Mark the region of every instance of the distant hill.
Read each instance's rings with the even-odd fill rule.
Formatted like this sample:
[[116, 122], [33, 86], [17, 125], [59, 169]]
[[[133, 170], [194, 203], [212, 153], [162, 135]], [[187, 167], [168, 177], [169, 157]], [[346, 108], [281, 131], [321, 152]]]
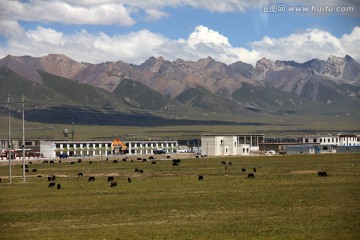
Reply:
[[298, 119], [314, 114], [320, 119], [341, 116], [349, 116], [357, 121], [360, 115], [358, 106], [360, 102], [360, 64], [349, 56], [341, 57], [330, 56], [327, 61], [315, 59], [302, 63], [291, 61], [272, 61], [262, 57], [254, 66], [242, 62], [238, 62], [228, 65], [208, 57], [197, 61], [187, 61], [180, 59], [171, 62], [164, 59], [152, 57], [139, 66], [120, 61], [97, 64], [80, 63], [60, 54], [51, 54], [43, 57], [21, 56], [23, 57], [7, 56], [0, 60], [0, 95], [4, 109], [7, 95], [18, 96], [24, 93], [30, 101], [29, 119], [34, 121], [57, 122], [68, 113], [73, 116], [81, 116], [83, 124], [107, 124], [102, 119], [106, 117], [109, 124], [129, 123], [132, 116], [154, 119], [158, 123], [170, 124], [173, 120], [180, 121], [212, 121], [211, 113], [226, 114], [226, 118], [219, 120], [226, 122], [236, 121], [243, 116], [254, 117], [258, 120], [262, 119], [266, 122], [268, 117], [292, 115]]

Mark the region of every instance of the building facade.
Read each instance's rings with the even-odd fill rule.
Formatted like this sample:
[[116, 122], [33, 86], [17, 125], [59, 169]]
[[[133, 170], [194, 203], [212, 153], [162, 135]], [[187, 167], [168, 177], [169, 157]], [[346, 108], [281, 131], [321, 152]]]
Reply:
[[347, 146], [360, 146], [360, 135], [352, 134], [342, 134], [340, 133], [336, 135], [327, 134], [329, 135], [307, 135], [303, 137], [303, 144], [313, 144], [326, 145]]
[[127, 148], [121, 152], [117, 151], [117, 147], [113, 146], [113, 141], [109, 140], [101, 141], [68, 141], [61, 140], [57, 141], [40, 141], [40, 152], [44, 158], [51, 158], [59, 156], [61, 154], [66, 154], [71, 157], [72, 156], [99, 156], [101, 155], [106, 156], [120, 154], [153, 154], [154, 150], [163, 149], [167, 153], [171, 153], [175, 151], [178, 146], [177, 141], [127, 141], [129, 142], [123, 141]]
[[259, 145], [260, 142], [264, 142], [264, 138], [265, 138], [263, 134], [241, 134], [233, 135], [227, 134], [225, 135], [203, 135], [201, 138], [201, 154], [211, 156], [229, 156], [244, 155], [248, 155], [252, 153], [260, 152]]

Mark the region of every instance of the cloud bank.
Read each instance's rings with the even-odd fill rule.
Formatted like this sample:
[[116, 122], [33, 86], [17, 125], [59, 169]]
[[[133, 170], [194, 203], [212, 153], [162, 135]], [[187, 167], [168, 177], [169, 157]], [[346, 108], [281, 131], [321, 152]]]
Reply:
[[[356, 27], [350, 32], [340, 37], [336, 37], [329, 32], [318, 28], [311, 28], [278, 38], [273, 38], [266, 36], [261, 39], [248, 43], [247, 48], [232, 46], [226, 36], [219, 32], [202, 25], [197, 25], [187, 37], [176, 39], [171, 39], [161, 34], [144, 29], [131, 31], [127, 33], [110, 35], [105, 32], [90, 32], [86, 30], [89, 25], [101, 26], [114, 25], [124, 27], [136, 25], [137, 21], [156, 21], [169, 16], [164, 8], [169, 7], [188, 6], [214, 12], [241, 12], [277, 1], [265, 0], [254, 1], [250, 0], [161, 0], [153, 1], [145, 0], [141, 1], [125, 0], [78, 0], [50, 1], [32, 0], [25, 2], [0, 0], [0, 37], [4, 40], [0, 47], [0, 58], [9, 54], [19, 56], [23, 55], [42, 56], [52, 53], [59, 53], [64, 54], [78, 61], [96, 63], [121, 60], [130, 63], [139, 64], [152, 56], [161, 56], [169, 60], [180, 58], [186, 60], [196, 60], [210, 56], [215, 59], [228, 64], [239, 61], [255, 64], [258, 59], [265, 57], [275, 60], [291, 60], [302, 62], [315, 58], [326, 59], [331, 55], [343, 56], [349, 54], [360, 63], [360, 26]], [[77, 26], [76, 30], [64, 32], [42, 23], [55, 23]], [[357, 2], [352, 0], [342, 1], [331, 0], [327, 3], [334, 5], [344, 4], [360, 6]], [[28, 21], [33, 22], [38, 26], [31, 29], [25, 29], [19, 21]], [[297, 1], [303, 4], [316, 4], [313, 0]], [[287, 4], [296, 2], [291, 0]]]
[[197, 26], [187, 39], [169, 39], [162, 35], [145, 29], [121, 35], [110, 36], [103, 32], [95, 33], [90, 33], [83, 29], [74, 33], [68, 34], [40, 26], [33, 30], [26, 31], [15, 21], [1, 21], [0, 26], [0, 34], [8, 37], [7, 45], [0, 48], [0, 56], [3, 57], [8, 54], [15, 55], [21, 55], [42, 56], [51, 53], [62, 53], [78, 61], [95, 63], [121, 60], [130, 63], [139, 64], [152, 56], [161, 56], [169, 60], [180, 58], [186, 60], [196, 60], [210, 56], [217, 60], [228, 64], [239, 61], [255, 64], [258, 59], [265, 57], [275, 60], [291, 60], [302, 62], [315, 58], [326, 59], [331, 55], [343, 56], [347, 54], [360, 61], [360, 27], [355, 27], [353, 31], [338, 38], [323, 30], [317, 29], [309, 29], [280, 38], [265, 37], [261, 40], [250, 43], [250, 48], [232, 47], [227, 37], [218, 32], [201, 25]]

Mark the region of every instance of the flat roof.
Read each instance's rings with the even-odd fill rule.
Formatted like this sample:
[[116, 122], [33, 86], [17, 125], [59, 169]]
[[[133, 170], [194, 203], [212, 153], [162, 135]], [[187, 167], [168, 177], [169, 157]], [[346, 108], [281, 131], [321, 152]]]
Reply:
[[201, 136], [265, 136], [265, 134], [261, 134], [255, 133], [253, 134], [205, 134]]

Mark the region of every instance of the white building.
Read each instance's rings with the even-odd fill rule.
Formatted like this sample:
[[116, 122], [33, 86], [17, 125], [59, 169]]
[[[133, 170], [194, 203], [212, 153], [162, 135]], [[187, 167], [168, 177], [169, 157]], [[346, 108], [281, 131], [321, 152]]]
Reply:
[[303, 137], [303, 143], [306, 144], [313, 144], [326, 145], [347, 146], [359, 146], [360, 144], [360, 136], [355, 134], [342, 134], [340, 133], [336, 135], [326, 134], [328, 135], [307, 135]]
[[239, 134], [237, 135], [225, 134], [223, 135], [203, 135], [201, 138], [201, 152], [203, 155], [214, 156], [225, 156], [247, 155], [251, 153], [258, 152], [259, 150], [259, 143], [264, 141], [264, 134]]
[[[49, 158], [53, 158], [59, 156], [59, 154], [66, 154], [69, 156], [100, 156], [100, 154], [107, 156], [117, 154], [116, 149], [112, 145], [113, 141], [109, 140], [101, 141], [70, 141], [61, 140], [57, 141], [40, 141], [40, 152], [44, 157]], [[178, 145], [177, 141], [124, 141], [125, 146], [128, 148], [121, 153], [126, 154], [153, 154], [155, 150], [159, 149], [163, 149], [167, 153], [171, 153], [177, 149]]]

